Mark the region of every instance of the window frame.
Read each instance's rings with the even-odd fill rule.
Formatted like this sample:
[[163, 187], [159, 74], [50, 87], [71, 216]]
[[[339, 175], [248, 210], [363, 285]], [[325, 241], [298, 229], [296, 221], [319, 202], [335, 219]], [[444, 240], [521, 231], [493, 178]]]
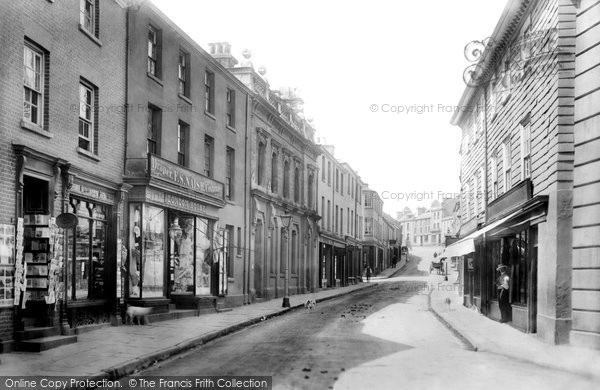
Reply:
[[521, 179], [524, 180], [531, 177], [532, 172], [531, 161], [531, 124], [532, 123], [528, 122], [521, 125]]
[[214, 73], [207, 69], [205, 72], [204, 82], [205, 90], [204, 96], [205, 100], [205, 112], [209, 113], [214, 115], [214, 97], [215, 77]]
[[214, 139], [206, 134], [204, 140], [204, 165], [203, 172], [206, 177], [212, 178], [214, 174]]
[[[98, 129], [97, 116], [98, 112], [97, 108], [98, 92], [97, 88], [92, 84], [83, 79], [80, 79], [79, 84], [79, 115], [78, 144], [78, 148], [97, 156], [98, 152], [97, 138], [98, 140]], [[91, 95], [90, 104], [87, 103], [87, 98], [85, 103], [81, 101], [82, 88], [85, 88]], [[91, 112], [90, 119], [81, 116], [83, 105], [88, 106]], [[87, 124], [89, 129], [88, 136], [82, 135], [82, 123]], [[89, 148], [82, 147], [82, 140], [89, 143]]]
[[[162, 126], [162, 110], [159, 108], [151, 104], [148, 104], [148, 114], [147, 145], [147, 153], [156, 155], [160, 157], [160, 145]], [[153, 143], [154, 147], [154, 151], [150, 151], [150, 144]], [[149, 135], [153, 136], [150, 138], [148, 137]]]
[[180, 48], [178, 56], [178, 94], [190, 98], [190, 86], [189, 84], [191, 80], [190, 77], [190, 54], [186, 51]]
[[226, 93], [227, 112], [226, 115], [226, 126], [231, 128], [235, 128], [236, 124], [235, 112], [236, 108], [236, 91], [231, 88], [227, 88]]
[[[148, 26], [147, 55], [148, 60], [147, 69], [147, 73], [154, 77], [160, 79], [162, 75], [161, 68], [161, 49], [162, 51], [161, 42], [162, 39], [161, 34], [161, 30], [150, 23]], [[153, 41], [150, 40], [150, 33], [154, 34], [153, 35]]]
[[178, 119], [177, 144], [177, 149], [178, 157], [177, 162], [179, 166], [188, 167], [189, 163], [189, 142], [190, 128], [188, 124]]
[[[27, 40], [24, 41], [23, 58], [23, 120], [32, 125], [40, 128], [45, 129], [45, 112], [46, 104], [45, 100], [47, 96], [46, 91], [46, 65], [47, 53], [43, 50]], [[28, 102], [27, 95], [28, 89], [30, 97], [32, 97], [35, 93], [37, 95], [36, 116], [36, 122], [31, 120], [32, 116], [33, 99], [32, 98]], [[35, 68], [36, 63], [35, 58], [39, 58], [39, 72], [34, 68], [31, 68], [26, 62], [27, 57], [26, 52], [28, 51], [32, 53], [33, 65]], [[34, 85], [32, 86], [28, 85], [26, 74], [28, 68], [34, 73]], [[25, 106], [29, 104], [30, 110], [29, 118], [25, 114]], [[35, 89], [36, 79], [38, 77], [39, 90]]]
[[235, 150], [230, 147], [226, 147], [225, 176], [225, 196], [227, 200], [233, 200], [234, 194], [234, 186], [235, 164]]
[[[99, 28], [98, 24], [99, 22], [98, 18], [99, 14], [99, 0], [80, 0], [80, 25], [83, 30], [93, 36], [97, 38], [99, 37]], [[86, 5], [91, 5], [92, 9], [91, 14], [88, 19]], [[89, 19], [89, 29], [86, 23]]]

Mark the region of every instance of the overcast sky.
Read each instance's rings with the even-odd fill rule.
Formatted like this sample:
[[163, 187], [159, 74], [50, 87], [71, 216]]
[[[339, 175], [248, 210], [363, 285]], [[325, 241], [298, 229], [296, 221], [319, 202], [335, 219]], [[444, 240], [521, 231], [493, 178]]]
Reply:
[[448, 124], [465, 86], [462, 80], [462, 72], [469, 64], [464, 57], [464, 47], [468, 42], [485, 38], [491, 35], [507, 0], [444, 0], [418, 1], [396, 0], [342, 1], [308, 0], [298, 1], [264, 0], [197, 1], [187, 0], [152, 0], [158, 7], [206, 50], [209, 42], [228, 41], [239, 61], [244, 48], [251, 50], [254, 67], [265, 66], [271, 88], [296, 87], [304, 100], [306, 118], [313, 118], [318, 137], [335, 146], [335, 156], [342, 161], [349, 162], [367, 183], [384, 198], [384, 210], [392, 215], [406, 207], [429, 206], [434, 199], [458, 192], [460, 129]]

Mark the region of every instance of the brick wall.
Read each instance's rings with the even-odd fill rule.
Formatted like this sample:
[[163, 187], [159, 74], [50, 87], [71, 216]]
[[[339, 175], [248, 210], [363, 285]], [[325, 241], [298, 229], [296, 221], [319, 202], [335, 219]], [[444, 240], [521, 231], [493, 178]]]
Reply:
[[[0, 205], [0, 223], [15, 223], [16, 183], [15, 173], [16, 167], [12, 144], [21, 144], [52, 157], [64, 159], [71, 163], [72, 171], [84, 176], [117, 186], [122, 177], [125, 137], [125, 68], [126, 39], [125, 10], [113, 0], [99, 1], [99, 26], [97, 40], [80, 31], [79, 22], [80, 5], [78, 0], [50, 1], [26, 0], [17, 2], [0, 1], [0, 107]], [[35, 132], [21, 127], [23, 116], [23, 51], [25, 40], [32, 43], [45, 53], [45, 107], [43, 128]], [[82, 78], [93, 84], [97, 88], [98, 104], [96, 121], [98, 125], [98, 151], [96, 157], [91, 157], [78, 151], [79, 99], [79, 83]], [[12, 308], [0, 309], [0, 340], [5, 341], [12, 338]], [[61, 196], [62, 183], [59, 179], [56, 189], [59, 195], [54, 203], [55, 214], [61, 212]]]

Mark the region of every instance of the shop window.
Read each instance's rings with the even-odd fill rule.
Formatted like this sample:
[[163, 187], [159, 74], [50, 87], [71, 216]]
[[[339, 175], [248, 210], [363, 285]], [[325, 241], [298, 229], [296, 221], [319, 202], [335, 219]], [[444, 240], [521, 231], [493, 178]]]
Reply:
[[105, 287], [105, 277], [106, 273], [105, 266], [107, 241], [109, 208], [99, 204], [71, 197], [70, 201], [71, 211], [78, 216], [78, 223], [74, 231], [69, 233], [69, 247], [73, 254], [68, 259], [68, 294], [71, 300], [84, 299], [100, 299], [104, 297]]
[[164, 297], [164, 266], [165, 244], [165, 213], [163, 209], [148, 205], [130, 204], [130, 238], [129, 261], [129, 297]]
[[196, 295], [210, 295], [212, 290], [211, 275], [211, 269], [213, 263], [212, 236], [213, 222], [204, 218], [196, 217]]
[[171, 214], [169, 218], [169, 257], [171, 273], [171, 292], [175, 294], [194, 294], [194, 248], [195, 244], [194, 235], [194, 225], [195, 221], [193, 217], [185, 216], [180, 217], [176, 214]]

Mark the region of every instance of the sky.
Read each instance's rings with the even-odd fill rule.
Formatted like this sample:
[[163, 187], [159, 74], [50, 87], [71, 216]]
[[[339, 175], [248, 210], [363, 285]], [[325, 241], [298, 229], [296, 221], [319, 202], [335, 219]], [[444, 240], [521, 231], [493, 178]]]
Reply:
[[194, 1], [190, 0], [152, 0], [161, 10], [207, 51], [209, 42], [230, 42], [234, 56], [241, 61], [244, 48], [252, 52], [251, 60], [256, 69], [263, 65], [267, 70], [266, 77], [272, 88], [295, 87], [304, 101], [304, 116], [311, 118], [321, 141], [335, 146], [335, 158], [350, 164], [367, 184], [384, 199], [384, 211], [394, 216], [405, 207], [429, 207], [432, 201], [455, 196], [460, 192], [460, 129], [451, 125], [450, 121], [465, 87], [462, 76], [469, 63], [464, 57], [464, 48], [469, 42], [490, 37], [508, 0], [431, 0], [426, 2], [401, 0], [338, 1], [334, 0], [251, 0]]

